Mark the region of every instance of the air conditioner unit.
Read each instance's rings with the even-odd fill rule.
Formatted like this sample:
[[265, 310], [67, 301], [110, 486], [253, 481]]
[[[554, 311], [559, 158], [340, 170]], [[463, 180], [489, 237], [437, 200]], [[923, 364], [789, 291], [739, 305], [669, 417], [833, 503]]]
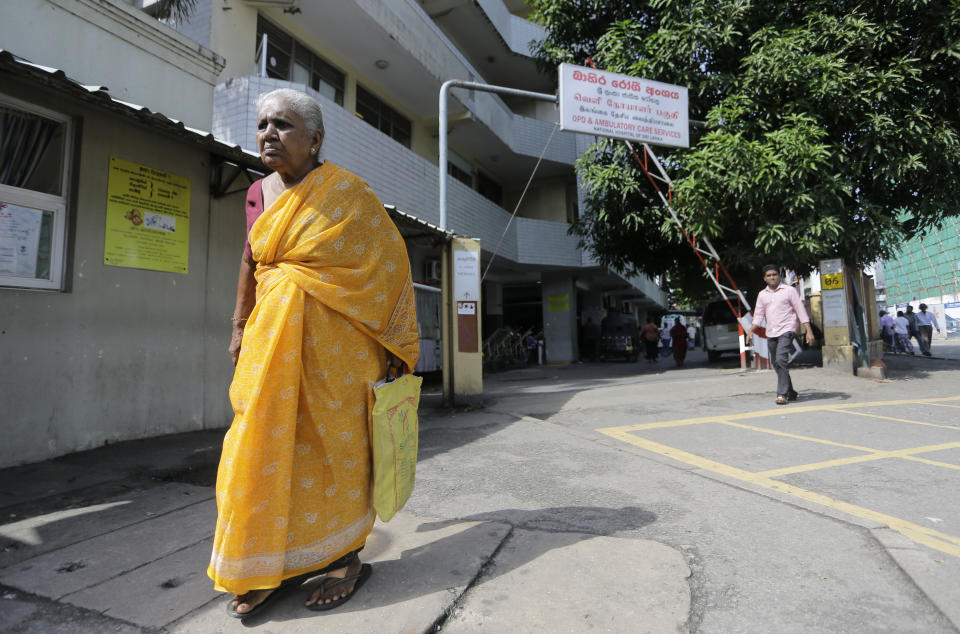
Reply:
[[438, 281], [442, 279], [441, 261], [433, 259], [425, 261], [425, 278], [428, 280], [433, 280]]

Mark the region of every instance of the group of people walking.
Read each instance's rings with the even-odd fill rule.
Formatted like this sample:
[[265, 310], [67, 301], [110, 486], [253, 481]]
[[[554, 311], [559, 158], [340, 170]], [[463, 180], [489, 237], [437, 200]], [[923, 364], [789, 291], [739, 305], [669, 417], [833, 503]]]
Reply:
[[911, 339], [916, 339], [921, 352], [925, 356], [932, 356], [930, 351], [933, 329], [940, 333], [940, 328], [935, 315], [929, 311], [927, 304], [921, 303], [919, 307], [919, 312], [914, 312], [913, 307], [908, 304], [905, 311], [897, 311], [897, 317], [893, 318], [889, 313], [880, 312], [880, 321], [887, 352], [915, 355]]
[[645, 348], [645, 357], [649, 363], [657, 363], [661, 344], [663, 347], [664, 357], [672, 351], [677, 366], [683, 366], [688, 349], [693, 347], [697, 329], [693, 326], [685, 326], [680, 318], [676, 318], [672, 326], [666, 326], [662, 329], [658, 329], [652, 318], [648, 318], [646, 323], [640, 330], [640, 336]]

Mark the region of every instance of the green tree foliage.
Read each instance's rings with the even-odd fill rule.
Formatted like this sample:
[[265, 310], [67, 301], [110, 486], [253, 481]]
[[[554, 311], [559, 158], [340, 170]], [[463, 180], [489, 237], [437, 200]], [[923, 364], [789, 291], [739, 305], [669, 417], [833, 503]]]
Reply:
[[171, 20], [175, 22], [181, 22], [189, 20], [191, 14], [196, 7], [198, 0], [158, 0], [155, 7], [155, 18], [162, 20]]
[[[675, 204], [693, 233], [711, 238], [734, 277], [756, 276], [759, 265], [772, 261], [805, 272], [822, 257], [843, 257], [848, 263], [863, 264], [894, 253], [905, 240], [939, 225], [946, 216], [957, 215], [960, 202], [960, 3], [956, 0], [764, 1], [734, 0], [530, 0], [534, 19], [547, 29], [547, 38], [534, 48], [541, 69], [552, 74], [561, 61], [584, 65], [588, 55], [602, 69], [689, 87], [690, 118], [706, 123], [692, 128], [690, 149], [656, 148], [675, 183]], [[575, 228], [602, 262], [617, 268], [664, 275], [690, 292], [705, 287], [701, 267], [621, 141], [602, 140], [581, 158], [576, 168], [589, 189], [588, 207]]]

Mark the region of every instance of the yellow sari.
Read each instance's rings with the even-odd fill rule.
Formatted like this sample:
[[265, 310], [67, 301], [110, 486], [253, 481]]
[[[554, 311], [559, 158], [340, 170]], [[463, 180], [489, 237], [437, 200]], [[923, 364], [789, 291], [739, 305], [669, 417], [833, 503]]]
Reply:
[[256, 220], [248, 236], [256, 264], [256, 303], [244, 330], [241, 352], [229, 393], [236, 417], [225, 438], [217, 480], [218, 519], [209, 571], [217, 589], [235, 594], [278, 586], [283, 579], [321, 568], [363, 545], [375, 519], [371, 496], [370, 415], [373, 403], [372, 385], [386, 374], [385, 347], [412, 369], [419, 353], [413, 288], [405, 244], [374, 192], [356, 176], [327, 161], [286, 192]]

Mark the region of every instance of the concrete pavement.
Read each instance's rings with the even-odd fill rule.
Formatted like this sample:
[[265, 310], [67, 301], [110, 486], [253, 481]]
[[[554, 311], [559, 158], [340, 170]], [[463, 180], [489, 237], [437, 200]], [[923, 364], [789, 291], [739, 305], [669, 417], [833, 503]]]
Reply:
[[[899, 631], [954, 632], [960, 619], [960, 539], [957, 491], [960, 449], [942, 448], [912, 459], [877, 453], [960, 442], [960, 403], [942, 399], [960, 395], [960, 346], [935, 346], [935, 358], [893, 358], [886, 382], [830, 375], [811, 367], [793, 372], [802, 401], [778, 411], [772, 404], [772, 373], [740, 372], [735, 359], [709, 366], [694, 352], [683, 370], [664, 359], [657, 365], [616, 363], [522, 369], [487, 377], [485, 407], [468, 410], [429, 409], [437, 396], [425, 396], [417, 490], [406, 509], [388, 524], [378, 524], [362, 556], [375, 564], [373, 577], [351, 602], [330, 613], [311, 613], [300, 606], [309, 586], [287, 594], [262, 615], [242, 624], [224, 615], [224, 602], [204, 575], [215, 513], [212, 485], [222, 430], [124, 444], [0, 472], [0, 629], [7, 631], [149, 631], [216, 632], [246, 628], [264, 632], [588, 631]], [[764, 472], [804, 469], [768, 477]], [[904, 526], [924, 528], [919, 537]], [[914, 402], [941, 398], [935, 405]]]

